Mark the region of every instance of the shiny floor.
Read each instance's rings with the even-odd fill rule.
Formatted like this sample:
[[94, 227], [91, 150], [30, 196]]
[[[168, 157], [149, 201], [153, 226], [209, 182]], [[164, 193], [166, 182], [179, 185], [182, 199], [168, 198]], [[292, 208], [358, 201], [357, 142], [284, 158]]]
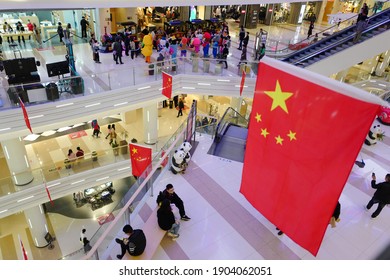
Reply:
[[[363, 146], [359, 158], [363, 158], [366, 163], [364, 168], [354, 167], [340, 199], [341, 205], [341, 219], [336, 228], [328, 228], [318, 256], [314, 257], [291, 241], [286, 235], [278, 236], [274, 226], [253, 208], [239, 192], [241, 177], [242, 163], [224, 159], [207, 154], [212, 142], [208, 135], [197, 136], [199, 143], [185, 175], [174, 175], [168, 172], [156, 187], [162, 189], [166, 183], [173, 183], [177, 192], [185, 202], [187, 213], [192, 219], [187, 222], [182, 222], [181, 237], [175, 242], [165, 238], [152, 259], [373, 259], [390, 243], [390, 212], [387, 206], [377, 220], [372, 220], [363, 208], [373, 194], [369, 184], [371, 172], [375, 172], [378, 178], [383, 178], [390, 168], [389, 153], [390, 140], [386, 138], [374, 146]], [[93, 233], [98, 227], [97, 218], [109, 211], [103, 208], [91, 219], [76, 219], [53, 213], [48, 214], [49, 225], [57, 239], [53, 250], [34, 248], [23, 213], [14, 215], [0, 220], [0, 259], [22, 259], [18, 237], [22, 239], [30, 259], [57, 259], [81, 249], [79, 238], [81, 228], [88, 228], [87, 233]], [[85, 129], [86, 136], [74, 139], [64, 136], [26, 145], [30, 161], [40, 164], [41, 157], [45, 157], [45, 163], [53, 162], [64, 159], [68, 148], [80, 146], [88, 150], [92, 147], [97, 147], [103, 150], [110, 146], [104, 138], [96, 139], [91, 137], [91, 130]], [[81, 75], [119, 69], [128, 66], [146, 65], [141, 57], [133, 61], [128, 57], [124, 57], [124, 65], [115, 65], [111, 54], [101, 54], [102, 64], [96, 64], [92, 61], [90, 47], [86, 44], [80, 44], [75, 46], [76, 64]], [[295, 37], [305, 38], [308, 26], [279, 25], [270, 27], [263, 25], [263, 29], [269, 32], [269, 36], [278, 40], [289, 40]], [[181, 119], [176, 117], [176, 111], [165, 108], [159, 120], [159, 143], [163, 143], [180, 124]], [[66, 50], [60, 46], [39, 51], [32, 45], [22, 49], [24, 55], [33, 54], [39, 57], [42, 63], [61, 60]], [[137, 119], [134, 123], [126, 124], [120, 121], [118, 126], [129, 132], [129, 138], [143, 139], [142, 121]], [[231, 56], [228, 60], [229, 65], [235, 66], [240, 56], [237, 46], [237, 26], [232, 26], [232, 41]], [[359, 79], [361, 72], [366, 72], [364, 64], [349, 73], [352, 78]], [[386, 135], [390, 135], [390, 128], [384, 127]], [[152, 208], [155, 202], [153, 198], [148, 202]]]

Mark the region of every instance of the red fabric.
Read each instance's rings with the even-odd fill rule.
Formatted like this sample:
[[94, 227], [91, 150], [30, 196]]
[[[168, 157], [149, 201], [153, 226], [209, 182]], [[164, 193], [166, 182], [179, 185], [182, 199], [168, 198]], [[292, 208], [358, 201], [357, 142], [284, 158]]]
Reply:
[[139, 177], [149, 165], [152, 161], [152, 149], [141, 146], [134, 144], [129, 144], [130, 153], [132, 169], [132, 174], [135, 176]]
[[240, 86], [240, 95], [241, 97], [242, 93], [245, 83], [246, 74], [245, 69], [242, 71], [242, 76]]
[[[270, 66], [271, 62], [262, 62], [259, 67], [252, 110], [249, 125], [241, 186], [240, 191], [258, 211], [293, 240], [312, 254], [317, 254], [331, 216], [364, 140], [374, 119], [379, 106], [353, 98], [298, 77], [289, 67], [290, 73]], [[279, 91], [278, 96], [285, 96], [278, 104], [270, 96]]]
[[27, 127], [30, 131], [32, 133], [33, 133], [30, 123], [27, 111], [24, 104], [20, 98], [19, 96], [19, 101], [22, 109], [25, 122]]
[[168, 98], [171, 98], [172, 94], [172, 76], [164, 72], [162, 72], [162, 94]]
[[21, 240], [20, 239], [20, 244], [22, 252], [23, 258], [24, 260], [28, 260], [28, 257], [23, 244]]
[[54, 206], [54, 202], [52, 200], [50, 192], [46, 184], [46, 182], [44, 182], [46, 191], [49, 199], [51, 203], [52, 206]]

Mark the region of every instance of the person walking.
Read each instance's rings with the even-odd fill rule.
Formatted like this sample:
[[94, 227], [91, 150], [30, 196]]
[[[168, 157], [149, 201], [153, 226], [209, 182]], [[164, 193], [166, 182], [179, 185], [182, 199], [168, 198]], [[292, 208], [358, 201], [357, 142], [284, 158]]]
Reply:
[[239, 45], [238, 50], [242, 50], [243, 40], [244, 42], [245, 34], [246, 34], [243, 26], [240, 27], [239, 36]]
[[244, 39], [243, 40], [243, 46], [247, 47], [249, 42], [249, 32], [246, 32], [246, 35]]
[[160, 192], [158, 196], [156, 201], [158, 205], [161, 205], [162, 201], [166, 199], [167, 199], [172, 203], [179, 209], [179, 213], [181, 217], [181, 220], [188, 221], [192, 218], [187, 216], [185, 211], [184, 204], [181, 198], [175, 193], [174, 188], [172, 184], [167, 184], [165, 190]]
[[95, 38], [95, 35], [93, 34], [91, 34], [90, 44], [93, 54], [93, 59], [95, 62], [96, 63], [101, 63], [100, 61], [99, 48], [100, 50], [99, 43]]
[[141, 255], [144, 251], [146, 246], [147, 241], [144, 233], [141, 229], [137, 229], [133, 230], [133, 228], [128, 224], [123, 227], [123, 231], [126, 235], [127, 237], [121, 239], [117, 238], [115, 240], [121, 247], [121, 254], [118, 254], [117, 257], [118, 259], [122, 259], [126, 252], [127, 251], [130, 255], [135, 256]]
[[376, 210], [371, 216], [372, 219], [375, 219], [381, 212], [384, 207], [388, 204], [390, 204], [390, 174], [386, 174], [385, 179], [385, 181], [378, 184], [376, 184], [376, 176], [374, 172], [372, 175], [371, 187], [375, 189], [377, 189], [376, 190], [372, 198], [368, 203], [366, 207], [367, 212], [374, 204], [378, 204], [378, 206]]
[[308, 30], [308, 34], [307, 38], [308, 38], [312, 35], [314, 27], [314, 23], [312, 22], [310, 22], [309, 29]]
[[87, 38], [87, 26], [89, 26], [89, 22], [85, 19], [85, 16], [82, 16], [82, 18], [80, 22], [82, 36], [80, 37], [85, 38]]
[[184, 103], [182, 98], [180, 98], [178, 104], [178, 113], [177, 117], [182, 116], [183, 116], [183, 112], [182, 111], [184, 108]]
[[59, 34], [60, 43], [63, 43], [64, 32], [61, 22], [58, 22], [57, 31], [58, 36]]
[[[225, 65], [225, 69], [228, 69], [227, 58], [229, 54], [229, 50], [227, 44], [225, 44], [223, 49], [222, 52], [222, 61]], [[245, 47], [246, 49], [246, 47], [245, 43], [243, 47]]]
[[178, 234], [180, 227], [180, 222], [176, 219], [171, 207], [169, 199], [164, 199], [161, 203], [161, 204], [158, 210], [157, 209], [157, 214], [158, 224], [160, 228], [168, 232], [168, 236], [172, 237], [172, 240], [175, 241], [180, 235]]
[[90, 244], [90, 242], [87, 237], [86, 234], [86, 230], [87, 229], [83, 228], [80, 235], [80, 241], [83, 245], [84, 253], [87, 254], [92, 248]]
[[113, 46], [114, 56], [116, 64], [120, 64], [118, 62], [118, 58], [121, 65], [122, 63], [123, 65], [122, 58], [122, 51], [123, 51], [120, 37], [117, 37]]

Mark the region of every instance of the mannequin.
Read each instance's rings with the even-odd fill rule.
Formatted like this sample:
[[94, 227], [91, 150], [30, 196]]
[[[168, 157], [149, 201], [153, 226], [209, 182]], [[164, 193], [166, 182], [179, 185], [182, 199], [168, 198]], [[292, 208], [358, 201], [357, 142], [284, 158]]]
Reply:
[[139, 7], [137, 8], [137, 12], [138, 26], [140, 30], [142, 30], [144, 25], [144, 12], [143, 8]]

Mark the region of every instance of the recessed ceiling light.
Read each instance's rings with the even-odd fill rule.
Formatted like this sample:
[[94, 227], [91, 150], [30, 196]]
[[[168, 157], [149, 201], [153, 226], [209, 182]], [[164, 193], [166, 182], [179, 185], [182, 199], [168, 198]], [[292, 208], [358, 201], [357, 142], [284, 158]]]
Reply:
[[46, 131], [41, 134], [41, 136], [46, 136], [44, 137], [50, 136], [55, 134], [57, 132], [54, 130], [48, 130], [50, 131]]
[[23, 139], [23, 140], [28, 141], [34, 141], [40, 137], [40, 135], [35, 134], [31, 134], [29, 135], [24, 138]]
[[61, 132], [71, 129], [73, 127], [63, 127], [61, 128], [60, 128], [56, 131]]

